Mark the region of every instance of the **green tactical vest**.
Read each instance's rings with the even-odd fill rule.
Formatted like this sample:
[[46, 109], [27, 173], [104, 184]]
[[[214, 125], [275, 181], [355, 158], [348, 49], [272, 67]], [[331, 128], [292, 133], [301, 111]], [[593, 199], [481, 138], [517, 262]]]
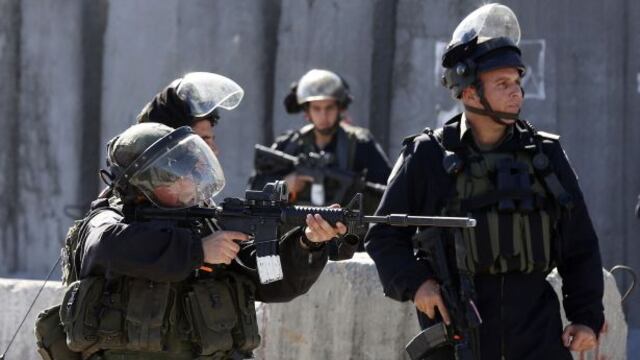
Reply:
[[446, 213], [472, 217], [478, 221], [476, 227], [462, 229], [463, 240], [466, 247], [466, 256], [462, 262], [463, 270], [478, 274], [499, 274], [515, 271], [529, 273], [533, 271], [547, 271], [553, 266], [551, 262], [551, 250], [556, 220], [550, 213], [549, 205], [552, 201], [535, 174], [530, 154], [524, 151], [514, 153], [476, 153], [468, 157], [466, 166], [455, 178], [455, 195], [450, 201], [447, 207]]
[[[260, 343], [255, 307], [255, 284], [252, 279], [236, 272], [220, 268], [211, 275], [204, 275], [177, 283], [164, 283], [124, 277], [109, 281], [102, 277], [79, 278], [79, 264], [74, 264], [75, 253], [84, 241], [84, 227], [96, 213], [76, 222], [67, 236], [68, 260], [64, 266], [66, 291], [63, 301], [59, 308], [59, 321], [66, 336], [66, 345], [73, 354], [81, 354], [83, 359], [114, 359], [124, 357], [163, 359], [229, 359], [235, 356], [250, 354]], [[55, 334], [47, 332], [43, 337], [42, 353], [56, 353], [56, 349], [46, 345]], [[213, 225], [205, 223], [206, 231], [214, 231]]]
[[[477, 227], [461, 229], [464, 247], [456, 250], [459, 269], [474, 274], [502, 274], [510, 272], [545, 272], [554, 267], [558, 248], [557, 229], [561, 212], [572, 206], [571, 197], [564, 189], [555, 175], [543, 150], [543, 140], [558, 140], [556, 135], [536, 131], [529, 123], [521, 121], [516, 129], [526, 145], [516, 151], [504, 152], [480, 152], [461, 142], [456, 124], [459, 119], [453, 118], [436, 134], [428, 129], [424, 130], [443, 148], [444, 156], [443, 164], [454, 180], [451, 194], [445, 202], [444, 215], [453, 216], [468, 216], [477, 219]], [[459, 158], [460, 168], [454, 170], [446, 157]]]

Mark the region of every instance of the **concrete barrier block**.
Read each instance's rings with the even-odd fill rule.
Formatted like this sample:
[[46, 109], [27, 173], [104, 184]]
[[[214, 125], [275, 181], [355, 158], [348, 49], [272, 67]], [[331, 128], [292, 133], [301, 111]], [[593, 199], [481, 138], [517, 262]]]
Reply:
[[[407, 359], [403, 347], [419, 331], [415, 309], [411, 303], [400, 303], [384, 297], [374, 263], [367, 255], [357, 254], [352, 261], [329, 263], [318, 281], [308, 293], [286, 304], [264, 304], [260, 320], [263, 336], [263, 341], [257, 353], [261, 359]], [[620, 296], [614, 279], [608, 272], [603, 271], [606, 286], [604, 302], [607, 324], [600, 336], [600, 344], [598, 350], [583, 354], [574, 354], [574, 359], [625, 359], [627, 328], [620, 302]], [[548, 279], [558, 292], [561, 286], [561, 279], [553, 272]]]
[[[1, 306], [0, 315], [0, 355], [4, 352], [22, 319], [44, 282], [40, 280], [6, 279], [0, 278], [0, 302]], [[34, 333], [34, 326], [37, 316], [42, 310], [61, 303], [63, 294], [63, 289], [59, 281], [51, 281], [46, 284], [19, 332], [5, 358], [7, 360], [42, 360], [36, 351], [36, 339]]]
[[[419, 330], [415, 308], [409, 303], [400, 303], [384, 297], [374, 263], [367, 255], [357, 254], [352, 261], [329, 263], [318, 281], [308, 293], [288, 303], [276, 304], [258, 303], [256, 307], [262, 342], [256, 353], [256, 359], [353, 359], [408, 359], [403, 347]], [[605, 296], [604, 300], [606, 324], [600, 335], [599, 349], [583, 354], [574, 354], [575, 360], [626, 360], [627, 327], [620, 303], [620, 296], [614, 278], [604, 270]], [[0, 279], [0, 302], [4, 308], [0, 313], [0, 351], [4, 351], [9, 340], [41, 285], [41, 281], [13, 279]], [[36, 316], [42, 310], [61, 301], [62, 291], [60, 282], [50, 282], [44, 289], [35, 306], [20, 332], [6, 359], [34, 360], [39, 358], [36, 352], [33, 328]], [[561, 290], [561, 280], [555, 271], [547, 278], [557, 292]]]
[[[574, 359], [585, 360], [589, 360], [626, 359], [627, 339], [628, 332], [627, 325], [621, 304], [621, 296], [617, 286], [615, 278], [607, 271], [603, 269], [603, 273], [605, 288], [605, 293], [603, 301], [605, 312], [605, 323], [600, 332], [598, 346], [595, 350], [578, 354], [574, 353]], [[561, 300], [562, 279], [555, 269], [547, 278]], [[564, 325], [568, 324], [563, 307], [561, 313]]]
[[357, 254], [353, 260], [344, 262], [330, 262], [317, 282], [307, 294], [285, 304], [263, 304], [264, 308], [260, 321], [262, 327], [263, 339], [261, 347], [256, 353], [260, 359], [391, 359], [402, 358], [405, 344], [419, 331], [416, 314], [411, 306], [384, 297], [373, 262], [369, 257], [363, 254]]

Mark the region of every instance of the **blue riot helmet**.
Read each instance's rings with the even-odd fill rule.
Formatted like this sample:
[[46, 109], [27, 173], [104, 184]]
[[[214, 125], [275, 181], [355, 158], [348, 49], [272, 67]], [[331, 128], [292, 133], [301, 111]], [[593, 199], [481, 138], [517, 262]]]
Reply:
[[460, 99], [463, 89], [469, 86], [474, 86], [485, 109], [465, 106], [466, 110], [488, 116], [502, 124], [501, 118], [512, 119], [518, 119], [518, 113], [505, 113], [493, 111], [483, 92], [483, 87], [479, 77], [480, 73], [500, 68], [509, 67], [516, 67], [522, 76], [525, 71], [525, 66], [521, 59], [521, 51], [518, 46], [521, 34], [517, 18], [511, 9], [506, 6], [494, 3], [485, 5], [472, 12], [457, 26], [442, 58], [442, 65], [445, 69], [442, 79], [442, 84], [451, 91], [452, 97]]

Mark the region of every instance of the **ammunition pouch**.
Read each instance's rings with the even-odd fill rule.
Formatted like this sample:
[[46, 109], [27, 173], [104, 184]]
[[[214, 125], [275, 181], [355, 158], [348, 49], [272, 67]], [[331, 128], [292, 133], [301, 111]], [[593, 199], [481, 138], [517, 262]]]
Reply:
[[135, 351], [157, 352], [162, 351], [167, 330], [164, 319], [168, 309], [170, 287], [170, 283], [159, 283], [141, 279], [122, 279], [109, 284], [103, 277], [90, 277], [72, 283], [66, 290], [60, 312], [60, 318], [65, 330], [68, 345], [71, 350], [83, 353], [83, 358], [87, 358], [98, 351], [106, 349], [115, 349]]
[[60, 309], [60, 318], [66, 334], [67, 345], [73, 351], [78, 352], [82, 352], [97, 344], [98, 340], [98, 330], [100, 319], [99, 315], [101, 299], [104, 287], [105, 279], [100, 277], [91, 277], [86, 279], [73, 282], [66, 289]]
[[[199, 279], [180, 286], [141, 279], [126, 278], [110, 282], [101, 277], [93, 277], [74, 282], [67, 289], [59, 313], [61, 324], [59, 331], [60, 342], [77, 358], [49, 356], [51, 360], [86, 359], [95, 354], [99, 356], [144, 353], [158, 355], [195, 357], [211, 359], [224, 358], [233, 352], [248, 354], [259, 345], [260, 341], [255, 310], [255, 284], [248, 277], [232, 272], [223, 272], [215, 278]], [[43, 339], [38, 341], [44, 355], [58, 351], [53, 349], [54, 337], [43, 337], [50, 332], [42, 330]], [[47, 327], [54, 327], [55, 307], [40, 315], [47, 320]]]
[[259, 346], [261, 339], [259, 332], [255, 308], [255, 295], [256, 287], [253, 281], [247, 277], [235, 274], [227, 279], [228, 283], [231, 288], [235, 288], [234, 293], [236, 297], [235, 301], [237, 314], [237, 324], [232, 330], [232, 335], [235, 349], [239, 351], [249, 353]]
[[44, 310], [38, 316], [35, 325], [35, 333], [37, 341], [37, 351], [44, 360], [81, 360], [82, 358], [80, 353], [72, 351], [67, 345], [66, 340], [66, 336], [60, 321], [60, 304]]
[[161, 283], [140, 279], [130, 279], [128, 302], [126, 313], [126, 327], [128, 340], [127, 345], [127, 349], [137, 351], [143, 351], [158, 352], [163, 350], [163, 337], [167, 330], [164, 324], [165, 315], [167, 311], [169, 301], [170, 287], [170, 283]]
[[230, 351], [233, 347], [232, 329], [237, 323], [236, 312], [234, 305], [230, 287], [227, 283], [213, 279], [207, 279], [194, 282], [192, 285], [192, 290], [186, 293], [184, 299], [184, 308], [190, 321], [194, 331], [194, 341], [197, 345], [199, 355], [209, 355], [219, 351]]

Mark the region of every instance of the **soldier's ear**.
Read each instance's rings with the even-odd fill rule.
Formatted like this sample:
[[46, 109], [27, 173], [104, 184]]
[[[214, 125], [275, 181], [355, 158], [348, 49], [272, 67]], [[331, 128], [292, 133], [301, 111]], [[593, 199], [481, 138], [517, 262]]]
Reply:
[[462, 90], [461, 100], [466, 101], [478, 101], [479, 99], [476, 90], [473, 86], [469, 86], [465, 88]]

